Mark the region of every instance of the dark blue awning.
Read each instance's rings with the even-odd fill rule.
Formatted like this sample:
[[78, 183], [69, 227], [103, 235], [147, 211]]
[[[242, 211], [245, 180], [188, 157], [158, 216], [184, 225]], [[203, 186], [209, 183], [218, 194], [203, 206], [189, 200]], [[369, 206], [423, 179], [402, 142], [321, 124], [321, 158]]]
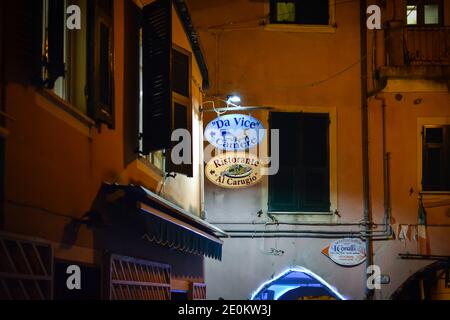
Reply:
[[223, 243], [218, 236], [227, 236], [224, 232], [153, 193], [140, 186], [112, 184], [107, 186], [110, 198], [125, 198], [127, 203], [137, 216], [137, 220], [140, 225], [141, 238], [148, 241], [176, 250], [191, 254], [202, 255], [217, 260], [221, 260]]

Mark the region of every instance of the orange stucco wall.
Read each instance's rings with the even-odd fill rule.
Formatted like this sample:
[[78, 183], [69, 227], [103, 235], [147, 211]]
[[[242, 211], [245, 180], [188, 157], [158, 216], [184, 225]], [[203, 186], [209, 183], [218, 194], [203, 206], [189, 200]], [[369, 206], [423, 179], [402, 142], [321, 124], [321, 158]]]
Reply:
[[[5, 231], [47, 239], [55, 243], [55, 257], [69, 260], [94, 263], [101, 257], [100, 252], [95, 250], [95, 236], [93, 231], [82, 225], [78, 231], [75, 242], [67, 250], [64, 242], [66, 229], [72, 218], [79, 219], [90, 210], [103, 182], [126, 184], [139, 184], [155, 192], [161, 192], [163, 178], [161, 173], [154, 169], [143, 160], [137, 160], [126, 166], [124, 160], [125, 145], [124, 132], [124, 113], [131, 111], [124, 103], [124, 49], [124, 0], [115, 0], [114, 4], [115, 14], [114, 40], [115, 46], [115, 129], [111, 130], [103, 126], [99, 129], [91, 124], [91, 120], [84, 116], [80, 117], [86, 121], [80, 121], [64, 110], [73, 108], [63, 102], [55, 103], [56, 98], [51, 94], [40, 91], [34, 87], [15, 81], [21, 61], [15, 57], [14, 45], [7, 54], [9, 63], [7, 73], [10, 77], [6, 87], [6, 110], [16, 121], [7, 123], [10, 135], [6, 141], [6, 157], [5, 178], [6, 184]], [[188, 178], [181, 175], [167, 181], [161, 195], [194, 214], [199, 216], [201, 212], [201, 184], [200, 165], [194, 168], [194, 178]], [[202, 125], [198, 110], [202, 100], [202, 96], [198, 84], [202, 82], [201, 72], [193, 60], [192, 75], [192, 94], [194, 139], [199, 139], [199, 129]], [[202, 278], [202, 259], [173, 253], [168, 253], [155, 249], [161, 255], [152, 257], [153, 261], [164, 262], [183, 259], [194, 264], [196, 278]], [[173, 43], [192, 52], [189, 42], [176, 12], [173, 21]], [[138, 249], [134, 248], [125, 249], [121, 254], [132, 253], [136, 256], [147, 257], [146, 251], [152, 251], [146, 244]], [[196, 146], [194, 157], [195, 163], [199, 163], [202, 155]], [[118, 238], [116, 242], [124, 241]]]

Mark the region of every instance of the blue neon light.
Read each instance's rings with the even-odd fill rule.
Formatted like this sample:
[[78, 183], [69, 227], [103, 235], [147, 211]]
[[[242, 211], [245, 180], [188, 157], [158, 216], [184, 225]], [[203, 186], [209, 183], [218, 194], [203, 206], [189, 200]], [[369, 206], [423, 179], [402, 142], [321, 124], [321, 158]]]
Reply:
[[[303, 267], [296, 267], [294, 268], [290, 268], [280, 274], [273, 279], [265, 282], [253, 293], [250, 300], [254, 300], [263, 290], [271, 284], [293, 272], [298, 272], [306, 274], [310, 276], [316, 280], [321, 284], [328, 289], [337, 297], [342, 300], [348, 300], [344, 296], [339, 293], [336, 288], [327, 283], [324, 279], [319, 276], [311, 271]], [[290, 286], [284, 290], [276, 293], [275, 300], [277, 300], [290, 290], [300, 287], [302, 285], [296, 285], [294, 286]]]

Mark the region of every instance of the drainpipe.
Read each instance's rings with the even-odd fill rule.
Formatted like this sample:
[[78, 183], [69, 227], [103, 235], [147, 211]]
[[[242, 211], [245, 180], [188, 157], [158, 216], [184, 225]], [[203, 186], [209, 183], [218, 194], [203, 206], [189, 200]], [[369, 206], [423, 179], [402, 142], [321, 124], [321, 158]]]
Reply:
[[203, 114], [200, 110], [203, 106], [203, 104], [199, 106], [200, 137], [200, 150], [199, 155], [200, 159], [199, 163], [200, 187], [200, 218], [206, 221], [207, 219], [206, 213], [205, 196], [205, 186], [204, 163], [204, 127], [204, 122], [203, 124], [204, 119]]
[[[369, 143], [368, 120], [368, 97], [367, 80], [368, 76], [367, 59], [367, 24], [366, 26], [367, 16], [366, 12], [367, 4], [367, 0], [360, 0], [360, 50], [361, 72], [361, 115], [362, 137], [362, 146], [363, 188], [363, 213], [365, 225], [365, 231], [370, 234], [372, 230], [370, 195], [369, 159]], [[366, 263], [367, 268], [373, 264], [373, 257], [372, 242], [370, 236], [365, 239], [366, 243], [366, 252], [367, 256]], [[369, 276], [367, 272], [364, 281], [365, 295], [367, 300], [372, 300], [374, 295], [374, 290], [367, 288], [367, 281]]]
[[390, 154], [387, 150], [386, 143], [386, 99], [375, 94], [375, 99], [382, 102], [382, 147], [384, 160], [383, 164], [384, 186], [384, 223], [386, 226], [390, 224], [391, 220], [390, 194]]

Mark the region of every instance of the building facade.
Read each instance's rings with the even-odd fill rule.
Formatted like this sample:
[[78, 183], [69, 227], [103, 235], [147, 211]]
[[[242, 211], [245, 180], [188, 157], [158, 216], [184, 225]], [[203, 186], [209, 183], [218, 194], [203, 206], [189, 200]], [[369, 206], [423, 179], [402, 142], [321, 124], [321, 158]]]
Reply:
[[[448, 299], [450, 242], [450, 4], [448, 0], [388, 0], [382, 1], [310, 0], [94, 0], [0, 1], [0, 283], [0, 299], [286, 299]], [[269, 131], [259, 146], [249, 150], [263, 157], [280, 155], [277, 174], [263, 177], [257, 185], [237, 189], [220, 187], [206, 178], [204, 130], [219, 114], [253, 116], [266, 128], [279, 131], [279, 144]], [[174, 154], [192, 161], [176, 163], [173, 156], [178, 138], [171, 135], [177, 130], [190, 134], [182, 153]], [[370, 30], [365, 22], [380, 9], [380, 29]], [[223, 102], [236, 93], [242, 98], [243, 110]], [[349, 263], [340, 250], [357, 253]]]
[[[249, 299], [266, 280], [279, 284], [277, 276], [290, 269], [309, 270], [339, 292], [342, 297], [351, 299], [428, 298], [445, 298], [444, 274], [448, 274], [449, 236], [449, 175], [448, 122], [450, 114], [449, 75], [449, 45], [450, 3], [446, 1], [249, 1], [190, 0], [189, 4], [210, 68], [211, 90], [207, 93], [215, 98], [239, 93], [245, 105], [271, 108], [245, 111], [264, 123], [266, 128], [280, 130], [280, 170], [276, 176], [265, 177], [260, 184], [246, 189], [230, 190], [205, 182], [206, 220], [221, 228], [231, 236], [224, 240], [224, 256], [222, 262], [207, 261], [208, 298]], [[364, 263], [351, 267], [338, 265], [322, 252], [335, 241], [344, 238], [359, 238], [364, 241], [367, 257]], [[368, 5], [377, 5], [381, 12], [381, 30], [371, 30], [366, 26]], [[372, 265], [378, 266], [382, 276], [379, 288], [367, 287]], [[213, 112], [204, 116], [205, 126], [217, 116]], [[299, 292], [297, 298], [313, 294]], [[262, 145], [268, 148], [270, 142], [267, 138]], [[274, 298], [267, 289], [266, 297]], [[426, 273], [431, 281], [423, 280]]]
[[[202, 103], [202, 90], [207, 87], [208, 75], [184, 1], [124, 1], [120, 0], [76, 1], [45, 0], [1, 2], [1, 36], [2, 85], [1, 96], [1, 249], [1, 299], [200, 299], [205, 297], [204, 256], [221, 259], [221, 241], [216, 237], [217, 229], [202, 220], [203, 193], [202, 168], [198, 165], [176, 165], [165, 159], [172, 148], [171, 134], [174, 129], [188, 130], [192, 135], [192, 158], [196, 164], [202, 163], [201, 141], [202, 119], [199, 110]], [[81, 290], [70, 290], [66, 285], [68, 275], [81, 270]]]

